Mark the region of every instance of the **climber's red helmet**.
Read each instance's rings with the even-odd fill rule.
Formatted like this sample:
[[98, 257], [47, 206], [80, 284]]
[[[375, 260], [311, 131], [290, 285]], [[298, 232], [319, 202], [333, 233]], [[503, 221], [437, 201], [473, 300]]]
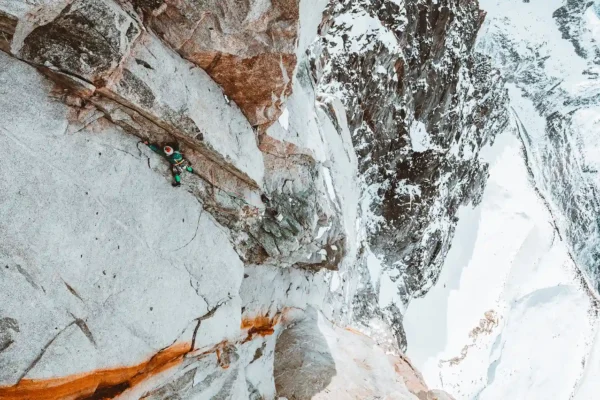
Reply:
[[172, 147], [168, 146], [164, 146], [163, 150], [166, 155], [169, 156], [173, 155], [174, 151]]

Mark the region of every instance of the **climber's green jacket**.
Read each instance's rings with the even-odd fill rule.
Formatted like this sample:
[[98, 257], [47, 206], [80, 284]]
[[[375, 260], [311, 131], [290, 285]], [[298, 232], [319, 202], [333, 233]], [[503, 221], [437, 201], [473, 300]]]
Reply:
[[180, 151], [176, 150], [175, 145], [167, 145], [163, 147], [160, 147], [154, 144], [150, 144], [146, 141], [143, 143], [147, 145], [150, 149], [167, 159], [172, 166], [172, 171], [174, 179], [173, 186], [181, 186], [181, 174], [185, 171], [192, 173], [193, 169], [189, 162], [183, 156]]
[[159, 147], [154, 144], [148, 144], [149, 148], [151, 149], [158, 154], [162, 155], [164, 157], [173, 165], [178, 165], [184, 162], [184, 160], [183, 156], [178, 150], [174, 150], [173, 154], [169, 156], [164, 152], [163, 148]]

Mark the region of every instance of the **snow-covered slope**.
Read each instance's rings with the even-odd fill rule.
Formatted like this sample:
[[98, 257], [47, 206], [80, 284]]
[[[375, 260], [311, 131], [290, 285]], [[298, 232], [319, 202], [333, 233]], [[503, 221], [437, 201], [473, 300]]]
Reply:
[[569, 399], [572, 394], [580, 393], [579, 399], [594, 399], [575, 389], [582, 384], [584, 371], [595, 364], [589, 357], [598, 327], [596, 310], [578, 270], [569, 256], [566, 245], [556, 233], [550, 214], [534, 188], [524, 161], [522, 144], [516, 134], [516, 125], [514, 131], [501, 136], [490, 152], [490, 177], [481, 203], [476, 209], [466, 208], [461, 210], [455, 238], [438, 283], [424, 298], [413, 300], [405, 316], [405, 325], [409, 346], [408, 355], [433, 386], [446, 389], [458, 399]]
[[487, 154], [491, 164], [489, 181], [480, 207], [461, 209], [456, 235], [438, 283], [425, 297], [412, 302], [405, 316], [409, 355], [427, 379], [461, 399], [571, 399], [590, 400], [598, 398], [599, 383], [598, 256], [598, 135], [600, 131], [599, 2], [482, 0], [480, 5], [488, 14], [476, 48], [489, 56], [508, 82], [512, 124]]
[[515, 0], [484, 0], [481, 5], [488, 13], [488, 19], [482, 30], [478, 49], [492, 57], [493, 63], [513, 86], [511, 93], [511, 108], [522, 123], [520, 134], [526, 146], [528, 161], [535, 179], [535, 184], [548, 203], [555, 223], [577, 264], [585, 273], [592, 287], [598, 290], [600, 229], [597, 216], [600, 211], [597, 192], [600, 185], [598, 134], [600, 127], [600, 2], [567, 1], [523, 2]]

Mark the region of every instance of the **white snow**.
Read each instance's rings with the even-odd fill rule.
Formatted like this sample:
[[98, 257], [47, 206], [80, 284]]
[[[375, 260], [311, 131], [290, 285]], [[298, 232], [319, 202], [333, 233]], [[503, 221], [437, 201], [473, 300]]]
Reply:
[[458, 399], [494, 400], [499, 399], [568, 399], [578, 381], [594, 332], [590, 317], [591, 303], [576, 274], [576, 269], [569, 257], [566, 247], [555, 233], [548, 211], [531, 186], [525, 166], [520, 143], [514, 135], [504, 134], [491, 150], [490, 178], [481, 204], [475, 209], [461, 208], [455, 237], [437, 285], [423, 298], [411, 301], [404, 319], [408, 342], [408, 354], [432, 387], [444, 388]]
[[306, 49], [314, 40], [317, 34], [318, 27], [322, 20], [323, 10], [327, 4], [327, 0], [301, 0], [299, 4], [299, 11], [300, 23], [298, 44], [296, 50], [296, 55], [299, 60], [306, 55]]
[[322, 169], [329, 196], [332, 201], [336, 201], [335, 189], [334, 189], [332, 177], [329, 168], [325, 167], [322, 168]]
[[[372, 49], [379, 41], [392, 52], [399, 52], [399, 47], [398, 40], [392, 31], [385, 27], [378, 18], [374, 18], [364, 10], [359, 9], [352, 13], [344, 13], [336, 18], [335, 23], [347, 29], [347, 37], [343, 40], [340, 34], [331, 37], [332, 41], [330, 49], [331, 53], [346, 51], [359, 53]], [[346, 47], [343, 46], [345, 41]]]
[[382, 269], [382, 264], [380, 260], [369, 250], [367, 254], [367, 265], [371, 279], [371, 283], [374, 288], [378, 287]]
[[400, 310], [404, 311], [404, 306], [400, 295], [398, 292], [398, 284], [392, 278], [390, 274], [386, 271], [381, 275], [380, 282], [378, 304], [380, 308], [384, 308], [394, 303]]
[[410, 136], [413, 150], [417, 152], [422, 152], [427, 150], [432, 147], [430, 140], [430, 138], [425, 126], [422, 122], [414, 120], [410, 128]]
[[285, 130], [287, 131], [289, 127], [289, 112], [287, 108], [285, 108], [282, 113], [278, 120], [278, 121]]
[[[443, 388], [460, 400], [537, 399], [555, 399], [596, 400], [600, 389], [600, 325], [590, 291], [555, 227], [565, 229], [573, 223], [567, 213], [561, 213], [548, 190], [567, 179], [573, 194], [586, 193], [591, 183], [598, 184], [600, 111], [594, 101], [571, 104], [562, 100], [571, 96], [576, 99], [594, 99], [600, 92], [600, 81], [590, 77], [599, 68], [577, 54], [572, 43], [563, 39], [553, 15], [554, 11], [564, 5], [565, 1], [480, 0], [480, 6], [489, 13], [479, 40], [479, 50], [491, 56], [495, 64], [514, 79], [508, 86], [513, 118], [512, 126], [487, 153], [491, 164], [490, 178], [481, 204], [474, 209], [461, 208], [454, 241], [437, 284], [424, 298], [415, 300], [409, 305], [404, 321], [408, 342], [408, 354], [431, 385]], [[572, 112], [572, 120], [563, 139], [574, 151], [568, 154], [548, 139], [547, 120], [539, 114], [540, 98], [528, 99], [520, 89], [537, 96], [557, 97], [550, 106], [564, 114]], [[585, 11], [582, 21], [573, 21], [581, 31], [580, 44], [591, 55], [597, 49], [599, 1]], [[565, 158], [568, 170], [561, 175], [547, 160]], [[527, 152], [530, 170], [526, 168], [523, 156], [524, 145]], [[541, 193], [548, 201], [548, 206], [539, 198]], [[581, 238], [582, 245], [589, 238]]]
[[[600, 135], [596, 134], [600, 131], [600, 107], [581, 108], [573, 113], [573, 129], [577, 137], [581, 138], [579, 149], [582, 154], [584, 163], [584, 168], [591, 172], [600, 170]], [[600, 175], [595, 174], [597, 180]]]
[[[479, 36], [484, 39], [493, 31], [510, 32], [510, 37], [515, 40], [515, 51], [522, 55], [534, 52], [538, 53], [538, 59], [546, 58], [543, 64], [545, 73], [549, 76], [562, 81], [560, 87], [569, 92], [576, 93], [580, 90], [580, 83], [587, 80], [586, 76], [581, 73], [588, 67], [586, 61], [577, 55], [573, 46], [568, 40], [563, 39], [552, 13], [564, 4], [564, 0], [551, 0], [524, 2], [520, 0], [480, 0], [480, 8], [484, 9], [489, 15]], [[515, 64], [515, 69], [527, 67]]]

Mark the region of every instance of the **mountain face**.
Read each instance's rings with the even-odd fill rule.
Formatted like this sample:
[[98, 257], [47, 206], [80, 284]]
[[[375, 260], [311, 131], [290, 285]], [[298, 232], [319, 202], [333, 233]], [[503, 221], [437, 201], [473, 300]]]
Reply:
[[526, 148], [528, 160], [536, 186], [547, 202], [557, 230], [568, 244], [573, 258], [584, 273], [594, 291], [600, 291], [599, 246], [600, 234], [598, 192], [600, 183], [598, 172], [598, 145], [597, 136], [600, 114], [600, 47], [598, 34], [600, 27], [600, 2], [552, 1], [542, 10], [539, 4], [529, 4], [481, 2], [494, 18], [490, 18], [483, 32], [478, 48], [492, 58], [494, 65], [501, 70], [512, 90], [512, 115], [519, 121], [519, 132]]
[[[402, 321], [407, 302], [426, 293], [436, 281], [452, 239], [460, 205], [479, 203], [489, 171], [478, 155], [509, 122], [504, 82], [486, 57], [474, 52], [475, 40], [484, 18], [476, 2], [457, 0], [357, 1], [289, 0], [202, 1], [108, 0], [0, 0], [0, 140], [4, 151], [0, 173], [0, 399], [301, 399], [374, 398], [438, 400], [451, 398], [429, 387], [402, 352], [407, 348]], [[182, 152], [192, 171], [181, 171], [182, 186], [172, 187], [174, 169], [161, 149], [166, 144]]]
[[[326, 97], [338, 96], [346, 107], [353, 143], [357, 153], [359, 172], [366, 189], [362, 205], [363, 217], [367, 219], [367, 251], [383, 263], [382, 270], [375, 272], [356, 296], [357, 317], [364, 322], [375, 316], [381, 316], [393, 326], [401, 347], [405, 349], [406, 343], [401, 328], [402, 311], [411, 298], [423, 295], [436, 282], [453, 234], [459, 205], [479, 202], [487, 175], [487, 165], [479, 160], [479, 151], [503, 129], [509, 119], [505, 107], [506, 95], [500, 75], [492, 70], [486, 58], [472, 52], [478, 29], [484, 17], [475, 2], [407, 2], [402, 5], [392, 1], [348, 1], [332, 3], [321, 26], [321, 38], [313, 48], [319, 89]], [[381, 300], [382, 291], [393, 291], [394, 301]], [[375, 295], [381, 297], [377, 307], [370, 301]], [[386, 282], [394, 289], [382, 288]]]

